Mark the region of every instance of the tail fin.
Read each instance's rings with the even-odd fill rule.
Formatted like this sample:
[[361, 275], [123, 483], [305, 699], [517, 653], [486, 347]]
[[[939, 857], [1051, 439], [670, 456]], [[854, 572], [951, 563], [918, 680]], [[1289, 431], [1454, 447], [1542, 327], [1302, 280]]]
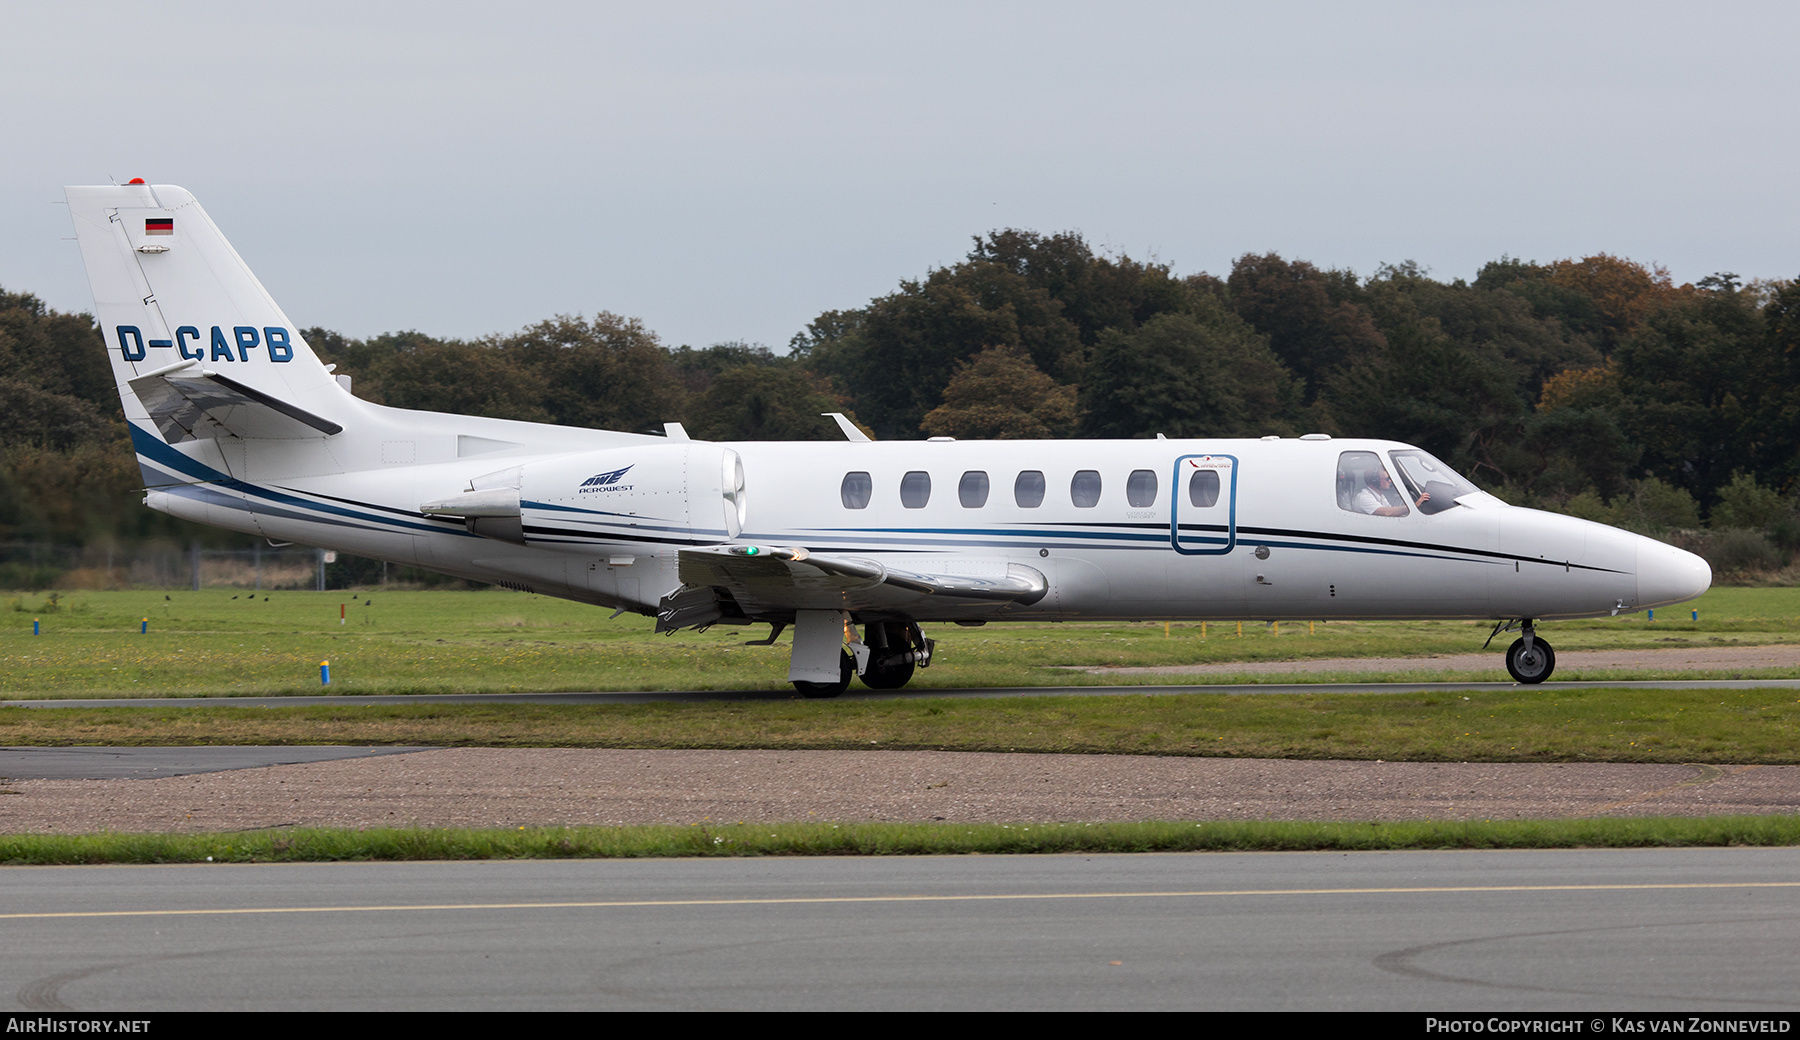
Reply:
[[125, 412], [136, 437], [153, 436], [171, 444], [196, 437], [236, 436], [282, 438], [330, 436], [342, 429], [351, 400], [189, 192], [177, 186], [134, 184], [69, 187], [65, 190]]

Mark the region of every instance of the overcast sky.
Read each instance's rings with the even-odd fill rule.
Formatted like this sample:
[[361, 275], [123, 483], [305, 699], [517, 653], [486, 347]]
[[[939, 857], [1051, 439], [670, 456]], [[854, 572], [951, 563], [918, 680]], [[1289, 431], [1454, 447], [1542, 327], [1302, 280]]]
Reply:
[[1666, 266], [1679, 282], [1727, 269], [1747, 278], [1800, 276], [1800, 4], [1014, 4], [342, 3], [9, 4], [1, 65], [0, 284], [66, 310], [92, 309], [60, 186], [140, 177], [190, 188], [295, 322], [362, 336], [409, 328], [452, 338], [507, 332], [553, 314], [607, 311], [640, 318], [670, 346], [745, 340], [780, 348], [822, 310], [854, 307], [966, 255], [972, 236], [1001, 227], [1081, 232], [1094, 247], [1222, 275], [1239, 254], [1270, 251], [1368, 275], [1379, 263], [1414, 259], [1440, 278], [1468, 277], [1501, 254], [1543, 261], [1604, 251]]

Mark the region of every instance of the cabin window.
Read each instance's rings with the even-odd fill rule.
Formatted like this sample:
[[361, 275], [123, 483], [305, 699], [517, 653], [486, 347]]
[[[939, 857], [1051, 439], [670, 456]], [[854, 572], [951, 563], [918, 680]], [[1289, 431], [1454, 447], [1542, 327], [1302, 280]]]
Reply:
[[1126, 492], [1129, 505], [1134, 508], [1145, 508], [1154, 505], [1158, 492], [1158, 478], [1153, 470], [1141, 469], [1132, 471], [1127, 479]]
[[844, 476], [840, 490], [841, 500], [846, 509], [862, 509], [868, 507], [872, 494], [872, 479], [868, 472], [857, 471], [848, 473]]
[[900, 493], [902, 504], [905, 508], [916, 509], [926, 507], [931, 493], [931, 479], [929, 473], [922, 471], [910, 471], [905, 474], [901, 482]]
[[1192, 472], [1188, 487], [1188, 494], [1191, 505], [1197, 508], [1209, 508], [1216, 505], [1220, 494], [1221, 480], [1218, 470], [1196, 470]]
[[1102, 483], [1100, 474], [1093, 470], [1082, 470], [1076, 472], [1071, 482], [1071, 500], [1077, 508], [1092, 508], [1097, 505], [1101, 494]]
[[990, 484], [988, 476], [984, 471], [967, 471], [962, 475], [958, 488], [961, 505], [966, 508], [980, 508], [984, 506], [989, 496]]
[[1044, 474], [1040, 471], [1020, 471], [1015, 481], [1015, 502], [1021, 508], [1039, 508], [1045, 496], [1046, 483]]
[[1340, 508], [1349, 511], [1378, 516], [1406, 516], [1411, 511], [1376, 452], [1353, 451], [1340, 454], [1336, 485], [1337, 500]]

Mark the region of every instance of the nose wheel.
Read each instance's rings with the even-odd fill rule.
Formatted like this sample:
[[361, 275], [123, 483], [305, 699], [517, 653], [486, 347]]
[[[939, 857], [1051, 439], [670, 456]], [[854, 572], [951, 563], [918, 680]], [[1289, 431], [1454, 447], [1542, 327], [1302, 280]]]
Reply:
[[1540, 637], [1528, 635], [1513, 642], [1506, 654], [1506, 666], [1513, 679], [1522, 684], [1536, 684], [1545, 681], [1553, 672], [1555, 665], [1555, 654], [1550, 644]]

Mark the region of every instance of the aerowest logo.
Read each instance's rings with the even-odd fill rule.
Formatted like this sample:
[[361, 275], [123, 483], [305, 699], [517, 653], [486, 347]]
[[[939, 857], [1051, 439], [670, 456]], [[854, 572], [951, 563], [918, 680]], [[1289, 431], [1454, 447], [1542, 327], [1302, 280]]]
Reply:
[[597, 474], [584, 481], [578, 489], [578, 493], [583, 494], [606, 492], [628, 491], [634, 488], [633, 484], [619, 484], [620, 478], [634, 466], [629, 465], [621, 469]]
[[144, 361], [147, 356], [147, 348], [166, 349], [175, 348], [184, 360], [247, 362], [252, 360], [252, 349], [266, 349], [268, 360], [279, 363], [291, 361], [294, 356], [289, 329], [280, 327], [233, 326], [228, 334], [222, 326], [211, 326], [209, 339], [196, 326], [186, 325], [176, 329], [174, 339], [146, 339], [138, 326], [121, 325], [116, 327], [117, 342], [126, 361]]

